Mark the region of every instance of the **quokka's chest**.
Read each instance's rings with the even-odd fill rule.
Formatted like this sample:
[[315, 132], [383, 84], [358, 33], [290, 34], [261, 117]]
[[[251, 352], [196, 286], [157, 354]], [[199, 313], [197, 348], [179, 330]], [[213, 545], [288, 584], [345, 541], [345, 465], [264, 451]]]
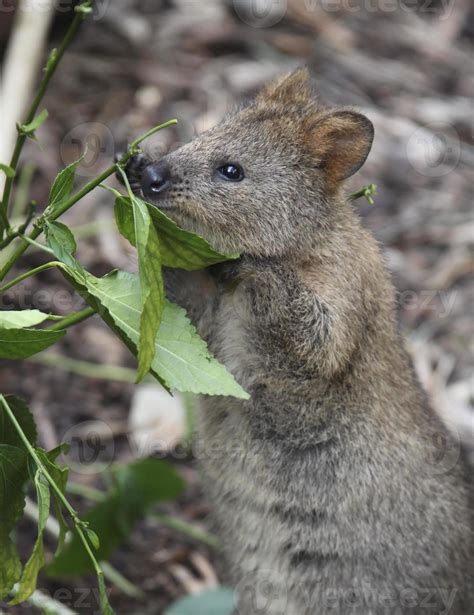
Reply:
[[244, 387], [252, 381], [254, 376], [262, 370], [262, 363], [259, 351], [259, 342], [255, 320], [248, 305], [248, 300], [243, 290], [239, 288], [232, 292], [222, 292], [208, 307], [198, 327], [200, 333], [207, 341], [210, 349], [213, 353], [227, 368]]

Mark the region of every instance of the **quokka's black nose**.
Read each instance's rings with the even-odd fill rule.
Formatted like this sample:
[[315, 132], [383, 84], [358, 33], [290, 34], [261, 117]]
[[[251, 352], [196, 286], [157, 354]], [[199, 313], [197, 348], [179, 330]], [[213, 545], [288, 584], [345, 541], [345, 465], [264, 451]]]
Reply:
[[168, 166], [163, 161], [156, 163], [150, 164], [143, 169], [141, 180], [141, 186], [143, 194], [146, 198], [153, 198], [161, 195], [171, 186], [171, 178]]

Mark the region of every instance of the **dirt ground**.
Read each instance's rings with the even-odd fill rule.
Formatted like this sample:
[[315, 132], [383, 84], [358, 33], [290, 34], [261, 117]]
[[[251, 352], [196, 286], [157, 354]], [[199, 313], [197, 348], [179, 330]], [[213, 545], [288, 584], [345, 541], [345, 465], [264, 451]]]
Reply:
[[[178, 0], [145, 1], [117, 0], [99, 3], [94, 16], [84, 24], [53, 81], [44, 103], [50, 119], [38, 132], [41, 148], [29, 142], [23, 159], [36, 165], [30, 195], [40, 204], [46, 200], [51, 182], [59, 168], [72, 161], [86, 143], [90, 152], [78, 170], [82, 182], [110, 164], [113, 154], [138, 134], [175, 116], [179, 126], [155, 136], [152, 147], [164, 152], [216, 123], [228, 109], [252, 96], [267, 79], [304, 63], [310, 67], [320, 97], [329, 102], [356, 106], [368, 115], [375, 125], [375, 143], [367, 163], [347, 187], [350, 192], [372, 181], [378, 186], [374, 206], [360, 199], [355, 206], [382, 244], [399, 293], [400, 323], [420, 378], [436, 410], [470, 447], [474, 447], [472, 424], [471, 354], [473, 289], [472, 281], [473, 115], [474, 76], [472, 59], [474, 10], [468, 0], [397, 2], [342, 2], [298, 0], [262, 3], [273, 8], [266, 16], [256, 10], [256, 1]], [[103, 436], [110, 459], [129, 460], [135, 454], [128, 438], [128, 416], [135, 390], [130, 382], [92, 378], [52, 366], [26, 361], [1, 365], [0, 390], [18, 394], [27, 399], [38, 421], [41, 444], [50, 447], [70, 436], [76, 425], [97, 419], [110, 428]], [[219, 574], [219, 557], [214, 550], [163, 526], [151, 517], [139, 524], [127, 544], [119, 548], [109, 560], [123, 575], [143, 591], [145, 598], [132, 598], [112, 587], [111, 600], [119, 614], [160, 614], [168, 603], [199, 585], [212, 585]], [[112, 199], [98, 189], [67, 214], [67, 222], [79, 231], [79, 260], [98, 276], [114, 268], [134, 269], [133, 257], [127, 243], [114, 231]], [[71, 330], [54, 352], [82, 361], [133, 368], [135, 361], [96, 317]], [[9, 307], [36, 307], [64, 313], [81, 305], [58, 273], [50, 270], [8, 294]], [[170, 456], [189, 483], [183, 498], [159, 509], [206, 528], [209, 506], [200, 489], [199, 474], [190, 455]], [[98, 612], [90, 588], [96, 586], [93, 577], [58, 582], [41, 575], [39, 588], [62, 599], [78, 613]], [[26, 556], [36, 533], [33, 522], [23, 521], [19, 538], [22, 551]], [[66, 12], [55, 20], [48, 44], [57, 44], [71, 17]], [[74, 479], [86, 485], [101, 487], [99, 474], [72, 473]], [[34, 250], [22, 261], [22, 269], [40, 264], [45, 258]], [[5, 19], [0, 30], [0, 44], [5, 45], [12, 22]], [[18, 614], [39, 612], [28, 606], [3, 609]], [[81, 511], [85, 501], [70, 496]]]

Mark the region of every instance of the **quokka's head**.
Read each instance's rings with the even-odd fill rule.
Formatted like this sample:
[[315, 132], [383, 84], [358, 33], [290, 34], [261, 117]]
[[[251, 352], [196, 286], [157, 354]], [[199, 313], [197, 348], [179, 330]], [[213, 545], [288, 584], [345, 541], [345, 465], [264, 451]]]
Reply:
[[265, 87], [254, 102], [187, 144], [159, 160], [145, 159], [129, 166], [128, 172], [133, 184], [146, 200], [161, 209], [181, 226], [206, 238], [215, 248], [225, 252], [240, 252], [260, 256], [278, 255], [304, 246], [331, 222], [331, 211], [337, 204], [340, 184], [360, 168], [368, 155], [373, 140], [373, 128], [368, 118], [351, 110], [322, 108], [311, 94], [307, 69], [301, 69]]

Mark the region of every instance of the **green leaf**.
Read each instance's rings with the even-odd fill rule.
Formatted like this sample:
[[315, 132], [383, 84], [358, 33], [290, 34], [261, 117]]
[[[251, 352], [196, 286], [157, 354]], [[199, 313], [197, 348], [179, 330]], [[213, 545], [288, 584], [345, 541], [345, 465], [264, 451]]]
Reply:
[[[62, 493], [65, 493], [69, 470], [67, 466], [60, 466], [55, 462], [58, 455], [68, 449], [67, 444], [62, 444], [46, 453], [43, 449], [35, 449], [40, 460]], [[55, 490], [52, 490], [53, 502], [53, 508], [56, 519], [59, 525], [59, 533], [56, 553], [58, 553], [63, 547], [66, 534], [69, 529], [64, 517], [63, 510], [63, 505]]]
[[1, 163], [0, 164], [0, 171], [4, 172], [7, 177], [11, 179], [14, 178], [14, 177], [16, 173], [14, 169], [8, 165]]
[[[15, 416], [29, 442], [34, 446], [36, 442], [37, 432], [33, 416], [25, 402], [21, 399], [12, 395], [5, 395], [4, 397], [8, 405]], [[8, 415], [0, 405], [0, 443], [7, 444], [24, 450], [24, 444]]]
[[91, 529], [88, 527], [84, 527], [85, 532], [86, 532], [89, 539], [94, 548], [97, 550], [100, 548], [100, 540], [96, 532], [95, 532]]
[[6, 329], [0, 327], [0, 359], [21, 359], [29, 357], [47, 348], [56, 342], [64, 335], [66, 331], [26, 329]]
[[[29, 442], [34, 445], [36, 441], [37, 433], [36, 426], [32, 415], [26, 403], [21, 399], [13, 395], [5, 395], [4, 398], [22, 429]], [[23, 449], [24, 444], [9, 417], [4, 410], [0, 405], [0, 443], [7, 444]]]
[[[223, 365], [214, 358], [181, 307], [165, 300], [161, 324], [155, 342], [155, 354], [152, 364], [152, 371], [165, 381], [167, 387], [183, 392], [201, 393], [211, 395], [229, 395], [245, 399], [249, 397]], [[100, 279], [87, 275], [87, 289], [107, 310], [117, 329], [136, 347], [139, 337], [140, 299], [140, 287], [138, 277], [133, 274], [122, 272], [115, 272]]]
[[[238, 258], [239, 254], [224, 255], [213, 250], [207, 241], [200, 237], [177, 226], [175, 222], [154, 206], [147, 203], [148, 210], [159, 237], [162, 262], [164, 266], [189, 270], [199, 270], [214, 264]], [[115, 209], [116, 222], [120, 233], [130, 241], [132, 245], [136, 245], [134, 230], [132, 206], [129, 198], [125, 197], [116, 191], [113, 192], [116, 196]], [[139, 201], [138, 197], [134, 198]]]
[[53, 449], [47, 452], [47, 456], [50, 462], [55, 462], [57, 458], [60, 454], [64, 454], [65, 455], [69, 453], [70, 451], [70, 444], [66, 443], [61, 443]]
[[[97, 551], [98, 560], [107, 559], [114, 548], [128, 537], [136, 522], [144, 516], [151, 505], [161, 501], [174, 499], [181, 493], [184, 486], [183, 480], [171, 465], [163, 461], [151, 459], [145, 459], [126, 465], [119, 465], [112, 468], [114, 486], [104, 499], [85, 514], [83, 519], [98, 536], [100, 541]], [[49, 574], [57, 576], [82, 574], [92, 570], [91, 563], [76, 533], [72, 540], [47, 569]]]
[[73, 257], [77, 247], [75, 239], [73, 234], [67, 226], [60, 222], [45, 220], [44, 227], [47, 245], [51, 248], [58, 259], [70, 267], [74, 269], [77, 267], [77, 262]]
[[138, 350], [138, 367], [137, 382], [143, 379], [150, 369], [155, 352], [154, 342], [159, 328], [163, 311], [164, 289], [161, 267], [160, 248], [157, 232], [152, 224], [146, 204], [140, 200], [133, 197], [132, 201], [135, 235], [139, 260], [139, 270], [141, 305], [141, 310], [139, 328], [139, 337], [137, 342]]
[[[116, 196], [114, 208], [115, 222], [120, 233], [136, 248], [135, 230], [133, 213], [133, 209], [129, 198], [122, 195], [114, 189], [108, 187], [107, 189], [113, 192]], [[163, 249], [161, 245], [159, 249]]]
[[63, 203], [68, 199], [72, 192], [74, 183], [76, 167], [83, 160], [85, 153], [80, 158], [67, 166], [57, 175], [51, 188], [48, 200], [48, 204], [44, 214], [46, 217], [50, 214], [55, 212], [59, 207]]
[[[214, 395], [227, 395], [248, 399], [248, 395], [223, 365], [218, 362], [209, 351], [205, 342], [199, 336], [182, 308], [165, 300], [161, 323], [155, 342], [155, 354], [151, 365], [153, 373], [166, 388], [187, 392]], [[114, 272], [102, 278], [96, 278], [84, 270], [70, 254], [63, 257], [72, 264], [67, 269], [66, 275], [88, 302], [111, 328], [118, 334], [135, 355], [140, 335], [140, 319], [141, 309], [140, 282], [138, 276], [123, 272]], [[53, 250], [60, 260], [59, 248], [56, 244]]]
[[9, 537], [5, 537], [2, 531], [0, 531], [0, 549], [1, 553], [0, 564], [0, 600], [6, 597], [10, 592], [21, 576], [22, 570], [21, 560], [20, 559], [16, 547]]
[[27, 453], [18, 447], [7, 444], [0, 444], [0, 554], [0, 599], [4, 598], [10, 591], [12, 587], [18, 580], [21, 574], [21, 564], [16, 549], [9, 536], [16, 523], [22, 515], [25, 499], [22, 487], [28, 476], [27, 465]]
[[43, 539], [43, 532], [49, 515], [50, 505], [50, 499], [49, 484], [42, 474], [40, 469], [37, 469], [34, 478], [34, 482], [37, 495], [38, 513], [38, 535], [31, 555], [25, 566], [19, 584], [18, 590], [14, 598], [10, 603], [12, 605], [17, 605], [29, 598], [36, 588], [38, 575], [45, 562], [44, 556]]
[[177, 601], [169, 608], [165, 610], [164, 615], [231, 615], [237, 607], [237, 600], [234, 591], [225, 587], [221, 587], [216, 589], [204, 591], [197, 594], [188, 596]]
[[139, 338], [137, 343], [138, 351], [138, 365], [137, 382], [141, 381], [150, 370], [155, 351], [154, 343], [160, 324], [163, 310], [164, 294], [164, 289], [159, 241], [157, 232], [152, 223], [147, 204], [133, 195], [124, 171], [119, 167], [127, 187], [132, 208], [133, 222], [133, 235], [138, 252], [139, 264], [140, 293], [142, 302], [140, 315]]
[[17, 129], [20, 134], [27, 136], [34, 139], [35, 137], [35, 132], [46, 120], [48, 116], [48, 111], [44, 108], [30, 123], [26, 124], [17, 123]]
[[19, 311], [11, 310], [4, 310], [0, 311], [0, 327], [6, 329], [32, 327], [48, 319], [50, 315], [35, 309], [32, 310], [23, 310]]
[[24, 568], [19, 583], [18, 591], [15, 595], [14, 599], [9, 602], [10, 605], [17, 605], [29, 598], [36, 588], [38, 574], [45, 562], [44, 557], [44, 552], [42, 534], [36, 540], [31, 555]]

